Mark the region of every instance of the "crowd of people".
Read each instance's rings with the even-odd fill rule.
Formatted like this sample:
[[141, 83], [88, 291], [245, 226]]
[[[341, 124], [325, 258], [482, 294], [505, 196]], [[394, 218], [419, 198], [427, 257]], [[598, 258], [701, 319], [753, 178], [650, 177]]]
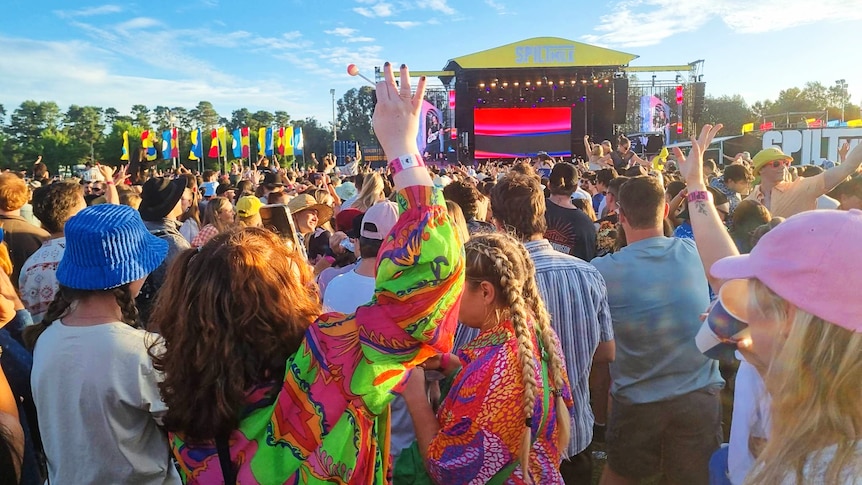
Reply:
[[[399, 85], [388, 62], [377, 88], [373, 128], [390, 163], [375, 171], [355, 160], [343, 173], [330, 156], [302, 171], [262, 159], [255, 167], [234, 166], [228, 173], [179, 171], [166, 175], [96, 164], [82, 180], [51, 181], [42, 165], [30, 184], [16, 173], [0, 173], [0, 484], [160, 484], [390, 483], [593, 484], [635, 484], [647, 479], [676, 484], [862, 484], [862, 302], [855, 293], [862, 282], [862, 148], [841, 147], [841, 161], [830, 168], [800, 167], [776, 147], [734, 157], [723, 168], [703, 156], [721, 126], [706, 125], [687, 155], [676, 149], [649, 160], [632, 153], [629, 140], [584, 144], [590, 159], [573, 163], [540, 154], [536, 159], [437, 167], [422, 158], [415, 143], [426, 80], [412, 87], [406, 66], [401, 65]], [[599, 445], [607, 457], [601, 471], [593, 453]], [[732, 394], [732, 416], [721, 399]]]

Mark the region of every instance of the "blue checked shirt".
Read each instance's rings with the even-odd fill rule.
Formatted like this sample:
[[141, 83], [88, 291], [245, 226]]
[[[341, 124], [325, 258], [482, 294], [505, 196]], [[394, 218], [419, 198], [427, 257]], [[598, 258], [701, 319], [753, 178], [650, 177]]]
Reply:
[[614, 340], [612, 322], [607, 297], [607, 291], [603, 277], [594, 266], [580, 259], [556, 251], [546, 239], [524, 243], [536, 268], [536, 278], [539, 289], [551, 318], [551, 323], [561, 342], [574, 402], [571, 440], [564, 456], [570, 457], [583, 452], [592, 441], [594, 418], [590, 404], [589, 379], [593, 356], [599, 343]]

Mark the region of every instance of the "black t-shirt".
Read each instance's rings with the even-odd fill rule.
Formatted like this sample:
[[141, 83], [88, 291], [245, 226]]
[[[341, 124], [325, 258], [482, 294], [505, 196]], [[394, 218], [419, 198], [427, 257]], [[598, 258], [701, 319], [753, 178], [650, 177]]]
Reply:
[[546, 211], [545, 216], [547, 224], [547, 229], [544, 235], [556, 250], [579, 258], [588, 261], [595, 258], [597, 234], [593, 221], [582, 210], [560, 207], [549, 199], [546, 202]]
[[619, 173], [627, 169], [630, 162], [635, 153], [630, 151], [623, 155], [621, 155], [617, 150], [611, 152], [611, 156], [615, 170]]

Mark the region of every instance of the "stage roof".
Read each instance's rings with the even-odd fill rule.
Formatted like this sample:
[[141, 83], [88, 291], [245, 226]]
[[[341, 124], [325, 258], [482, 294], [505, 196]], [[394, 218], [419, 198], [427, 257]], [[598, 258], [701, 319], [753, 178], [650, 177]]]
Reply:
[[450, 70], [454, 68], [453, 63], [463, 69], [488, 69], [562, 67], [581, 67], [624, 66], [639, 56], [631, 54], [555, 37], [537, 37], [455, 58], [447, 63], [446, 69]]

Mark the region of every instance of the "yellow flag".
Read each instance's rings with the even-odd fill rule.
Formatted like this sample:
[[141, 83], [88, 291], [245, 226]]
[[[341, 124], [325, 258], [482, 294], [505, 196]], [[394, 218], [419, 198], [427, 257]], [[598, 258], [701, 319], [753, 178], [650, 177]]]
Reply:
[[266, 136], [266, 127], [260, 127], [258, 135], [258, 146], [259, 150], [258, 153], [261, 157], [265, 155], [266, 142], [265, 144]]
[[848, 127], [862, 127], [862, 119], [857, 119], [853, 120], [848, 120], [846, 123]]
[[128, 131], [123, 131], [123, 139], [122, 154], [120, 158], [121, 161], [129, 161], [129, 148]]
[[754, 124], [753, 122], [751, 123], [747, 123], [742, 125], [741, 133], [743, 134], [754, 131]]
[[219, 156], [224, 156], [227, 152], [226, 135], [227, 137], [226, 128], [224, 127], [218, 127], [217, 131], [219, 143]]
[[293, 139], [294, 135], [292, 126], [284, 128], [284, 137], [282, 141], [284, 145], [284, 156], [293, 156], [294, 152]]

